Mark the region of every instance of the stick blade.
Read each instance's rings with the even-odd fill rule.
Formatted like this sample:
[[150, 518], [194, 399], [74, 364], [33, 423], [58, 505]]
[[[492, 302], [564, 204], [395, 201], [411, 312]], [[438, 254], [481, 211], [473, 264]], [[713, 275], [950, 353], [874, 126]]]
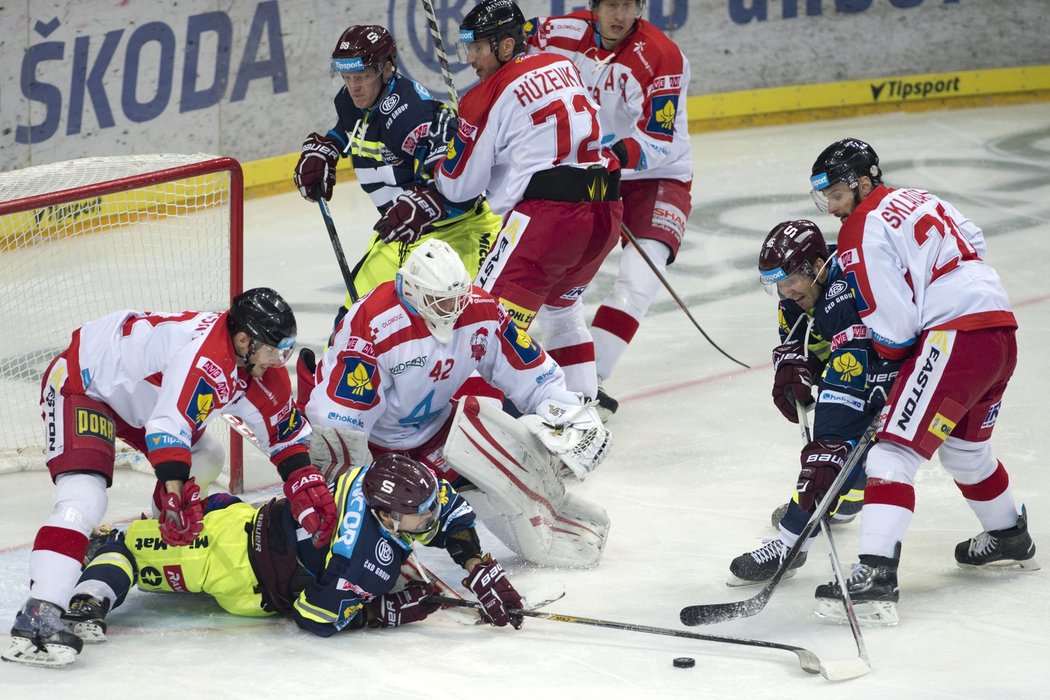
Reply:
[[764, 608], [770, 596], [764, 592], [746, 600], [722, 603], [686, 606], [680, 610], [680, 621], [687, 626], [695, 626], [716, 623], [744, 617], [754, 616]]
[[827, 661], [819, 665], [819, 673], [826, 679], [830, 681], [842, 681], [854, 679], [870, 673], [871, 667], [867, 660], [859, 656], [851, 659]]

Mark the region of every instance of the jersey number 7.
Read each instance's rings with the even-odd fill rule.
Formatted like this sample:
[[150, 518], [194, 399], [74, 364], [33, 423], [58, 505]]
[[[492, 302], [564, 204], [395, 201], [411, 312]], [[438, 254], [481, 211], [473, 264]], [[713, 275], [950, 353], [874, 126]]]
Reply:
[[[557, 154], [554, 163], [555, 167], [569, 156], [573, 142], [569, 109], [563, 99], [555, 99], [529, 115], [534, 125], [539, 126], [553, 119], [556, 127]], [[597, 111], [584, 94], [575, 94], [572, 98], [572, 111], [577, 114], [586, 114], [590, 116], [591, 129], [587, 137], [579, 142], [576, 152], [576, 163], [587, 164], [599, 162], [598, 153], [599, 125], [597, 117]]]

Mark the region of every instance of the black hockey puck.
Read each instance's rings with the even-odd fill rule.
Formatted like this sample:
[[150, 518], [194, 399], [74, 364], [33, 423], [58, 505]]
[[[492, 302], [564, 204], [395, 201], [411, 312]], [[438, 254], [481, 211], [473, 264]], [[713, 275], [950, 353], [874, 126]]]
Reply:
[[673, 660], [673, 666], [677, 668], [691, 668], [695, 666], [695, 659], [690, 657], [678, 657]]

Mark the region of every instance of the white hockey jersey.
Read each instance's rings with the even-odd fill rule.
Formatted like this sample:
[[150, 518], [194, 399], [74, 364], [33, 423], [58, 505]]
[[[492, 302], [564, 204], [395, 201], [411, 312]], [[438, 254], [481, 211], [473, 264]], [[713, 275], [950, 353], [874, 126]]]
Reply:
[[634, 30], [612, 51], [603, 50], [592, 23], [592, 13], [587, 9], [566, 16], [537, 18], [525, 24], [530, 50], [551, 52], [566, 56], [576, 65], [591, 96], [599, 105], [599, 117], [606, 145], [623, 140], [628, 152], [628, 161], [621, 174], [622, 180], [666, 178], [685, 182], [692, 180], [692, 160], [686, 103], [690, 74], [689, 62], [677, 45], [647, 20], [638, 19]]
[[283, 367], [271, 368], [260, 378], [252, 378], [245, 368], [239, 368], [227, 324], [227, 313], [192, 312], [174, 313], [143, 312], [123, 310], [86, 324], [73, 334], [73, 341], [66, 355], [73, 389], [108, 405], [130, 427], [144, 429], [148, 457], [153, 466], [168, 461], [191, 462], [190, 448], [219, 412], [240, 418], [255, 435], [259, 445], [275, 465], [294, 454], [307, 453], [307, 441], [312, 429], [293, 405], [289, 375]]
[[965, 330], [994, 327], [1017, 327], [1008, 298], [996, 270], [982, 261], [986, 245], [982, 230], [950, 204], [928, 192], [916, 189], [891, 189], [880, 185], [858, 205], [842, 226], [838, 240], [837, 257], [855, 294], [859, 312], [880, 355], [892, 359], [902, 359], [911, 353], [918, 337], [925, 331], [946, 329]]
[[575, 66], [564, 58], [549, 53], [517, 56], [466, 93], [460, 101], [458, 130], [449, 147], [446, 157], [435, 171], [436, 186], [443, 196], [454, 202], [471, 201], [485, 192], [492, 210], [500, 215], [512, 208], [521, 198], [533, 174], [559, 166], [609, 166], [609, 160], [601, 152], [602, 135], [596, 115], [597, 107], [591, 99]]
[[522, 411], [532, 411], [540, 402], [551, 397], [573, 405], [580, 400], [566, 389], [563, 371], [523, 330], [519, 329], [495, 298], [475, 286], [472, 300], [457, 321], [449, 343], [440, 343], [431, 335], [422, 318], [399, 298], [394, 280], [381, 285], [353, 306], [338, 325], [333, 342], [317, 365], [316, 382], [304, 412], [316, 425], [362, 430], [374, 444], [390, 449], [405, 450], [421, 446], [441, 429], [451, 410], [450, 400], [475, 370], [487, 381], [504, 392]]

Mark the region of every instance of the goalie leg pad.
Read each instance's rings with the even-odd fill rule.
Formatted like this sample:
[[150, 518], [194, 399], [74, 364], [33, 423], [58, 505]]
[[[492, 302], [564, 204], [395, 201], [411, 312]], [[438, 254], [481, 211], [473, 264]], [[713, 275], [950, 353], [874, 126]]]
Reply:
[[364, 431], [349, 429], [338, 429], [314, 425], [308, 452], [312, 463], [324, 476], [326, 482], [332, 482], [340, 475], [351, 468], [368, 465], [372, 462], [372, 456], [368, 446], [368, 440]]
[[603, 508], [567, 494], [556, 472], [561, 464], [524, 425], [496, 408], [469, 397], [460, 402], [444, 451], [448, 464], [477, 487], [462, 494], [476, 511], [480, 520], [511, 549], [529, 561], [541, 565], [558, 567], [589, 568], [599, 565], [610, 521]]

